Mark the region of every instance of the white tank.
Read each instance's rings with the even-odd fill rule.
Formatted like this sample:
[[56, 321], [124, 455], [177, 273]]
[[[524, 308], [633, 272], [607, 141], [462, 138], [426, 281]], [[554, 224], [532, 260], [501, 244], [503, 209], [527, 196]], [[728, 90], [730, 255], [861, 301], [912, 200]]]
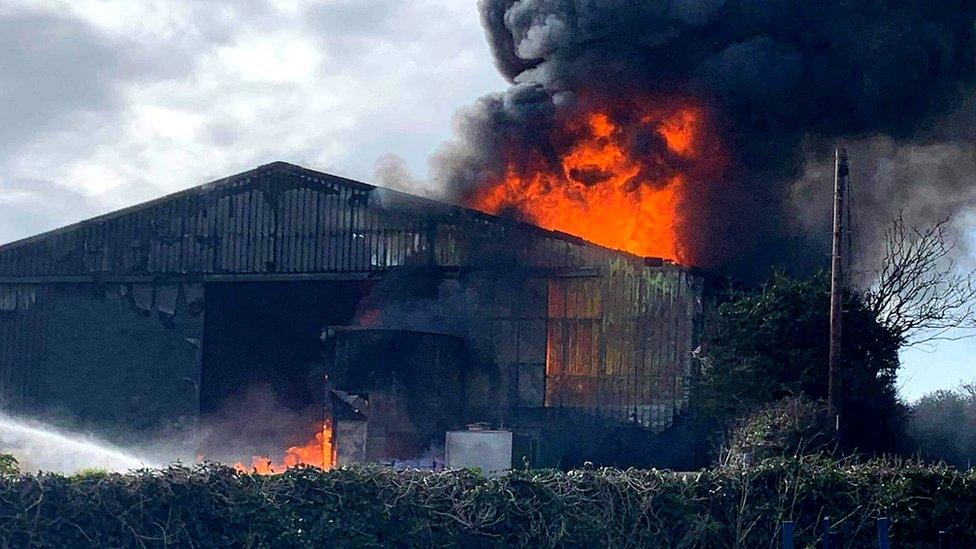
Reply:
[[450, 431], [446, 433], [445, 458], [445, 464], [447, 468], [474, 468], [479, 469], [487, 476], [498, 476], [506, 473], [511, 469], [512, 459], [512, 432], [508, 430], [466, 430], [464, 431]]

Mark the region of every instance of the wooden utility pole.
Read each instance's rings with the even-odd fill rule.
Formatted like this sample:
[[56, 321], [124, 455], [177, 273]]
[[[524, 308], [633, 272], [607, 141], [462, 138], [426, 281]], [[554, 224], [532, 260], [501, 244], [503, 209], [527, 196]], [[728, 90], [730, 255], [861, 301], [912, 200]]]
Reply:
[[831, 278], [830, 321], [828, 403], [828, 413], [835, 426], [835, 438], [839, 439], [841, 428], [842, 377], [841, 364], [842, 320], [842, 306], [845, 281], [843, 249], [844, 238], [845, 202], [849, 174], [848, 157], [845, 149], [841, 148], [836, 150], [835, 161], [834, 208]]

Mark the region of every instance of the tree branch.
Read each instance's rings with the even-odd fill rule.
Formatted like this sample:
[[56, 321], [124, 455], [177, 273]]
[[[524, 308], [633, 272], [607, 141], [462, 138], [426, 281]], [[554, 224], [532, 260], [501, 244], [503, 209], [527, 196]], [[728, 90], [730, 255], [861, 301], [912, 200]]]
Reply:
[[900, 214], [893, 220], [885, 231], [883, 256], [875, 273], [875, 282], [865, 295], [866, 303], [881, 324], [895, 331], [908, 346], [934, 341], [969, 337], [976, 334], [947, 338], [946, 333], [957, 328], [976, 329], [976, 271], [960, 271], [951, 259], [956, 243], [948, 241], [949, 217], [943, 218], [932, 226], [924, 229], [907, 226]]

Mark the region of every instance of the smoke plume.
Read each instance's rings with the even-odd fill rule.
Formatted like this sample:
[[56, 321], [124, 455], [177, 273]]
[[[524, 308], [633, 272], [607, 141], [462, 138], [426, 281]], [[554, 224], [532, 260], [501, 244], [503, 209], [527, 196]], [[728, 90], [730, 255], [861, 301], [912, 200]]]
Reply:
[[[504, 178], [513, 154], [553, 159], [565, 148], [556, 138], [566, 121], [597, 105], [622, 124], [630, 112], [650, 105], [688, 102], [703, 109], [708, 129], [721, 144], [722, 169], [693, 176], [678, 207], [677, 231], [688, 263], [750, 277], [775, 266], [808, 269], [824, 264], [828, 236], [821, 228], [825, 204], [829, 204], [831, 148], [839, 142], [850, 142], [866, 220], [874, 222], [903, 207], [924, 221], [973, 206], [972, 176], [962, 172], [972, 165], [973, 90], [976, 71], [976, 2], [970, 0], [806, 1], [778, 0], [663, 0], [655, 2], [624, 0], [482, 0], [478, 5], [498, 70], [513, 84], [506, 92], [486, 96], [458, 114], [455, 139], [445, 144], [432, 160], [433, 175], [462, 203], [487, 185]], [[652, 140], [628, 138], [631, 153], [640, 155], [661, 147]], [[682, 169], [672, 154], [656, 164], [661, 171]]]

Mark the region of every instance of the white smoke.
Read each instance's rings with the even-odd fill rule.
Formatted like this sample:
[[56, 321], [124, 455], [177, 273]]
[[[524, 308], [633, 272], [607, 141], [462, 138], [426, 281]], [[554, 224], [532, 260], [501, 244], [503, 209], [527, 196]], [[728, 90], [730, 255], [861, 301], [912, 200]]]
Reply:
[[385, 188], [434, 199], [442, 199], [444, 189], [434, 181], [414, 178], [406, 161], [401, 157], [395, 154], [385, 154], [377, 159], [374, 165], [374, 182], [381, 187]]

